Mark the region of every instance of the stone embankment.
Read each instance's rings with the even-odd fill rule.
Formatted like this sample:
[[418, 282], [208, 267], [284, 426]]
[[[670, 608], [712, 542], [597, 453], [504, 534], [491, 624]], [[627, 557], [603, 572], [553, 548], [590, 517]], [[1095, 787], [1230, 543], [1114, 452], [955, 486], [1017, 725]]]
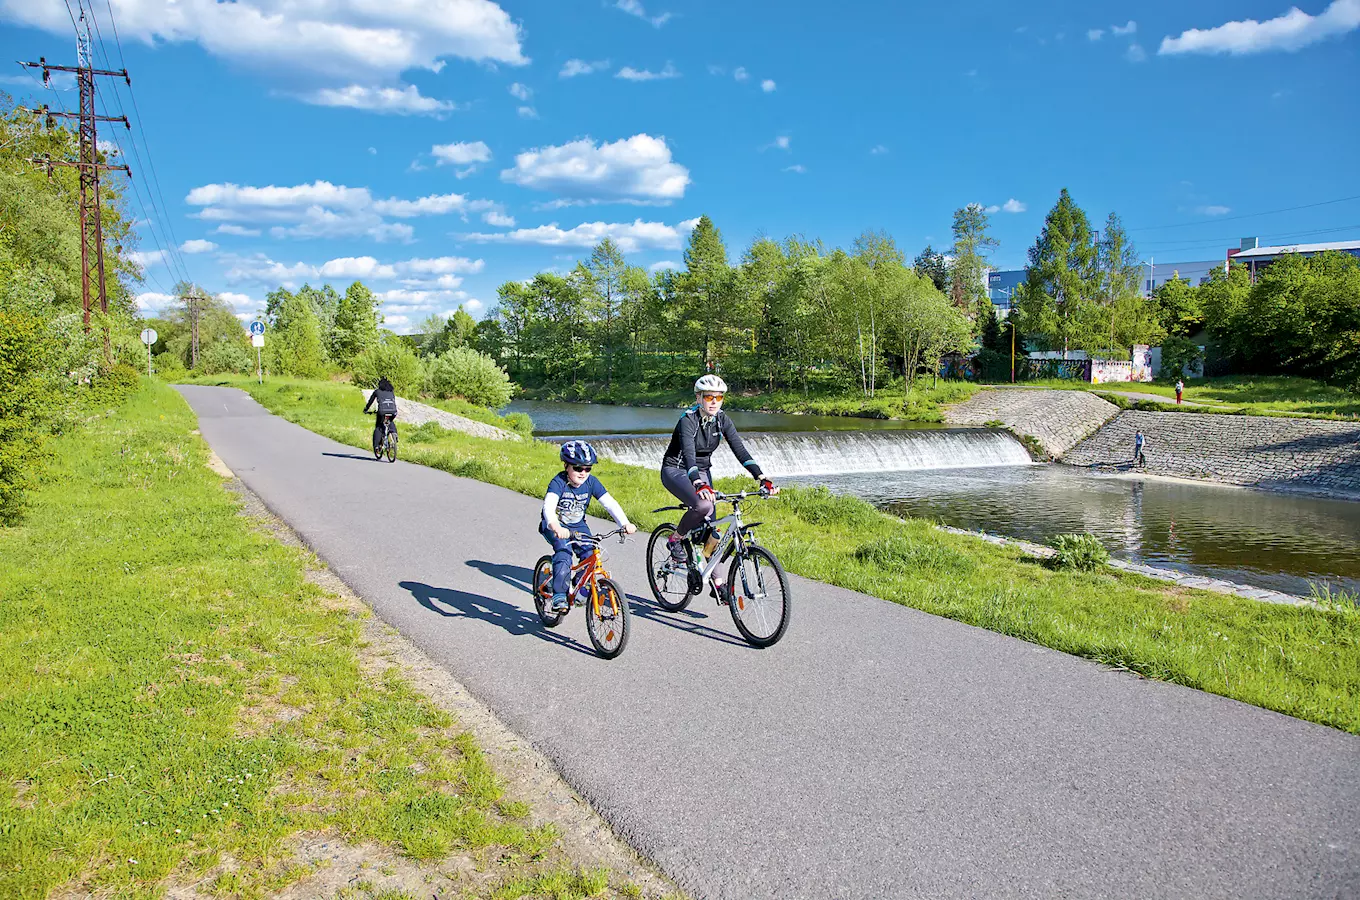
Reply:
[[1131, 470], [1135, 431], [1142, 431], [1146, 439], [1145, 451], [1146, 465], [1139, 472], [1199, 479], [1271, 490], [1299, 491], [1360, 499], [1360, 423], [1293, 418], [1139, 411], [1126, 411], [1061, 457], [1063, 463], [1111, 471]]
[[944, 415], [948, 424], [977, 426], [999, 421], [1013, 432], [1036, 439], [1050, 457], [1059, 457], [1098, 429], [1119, 412], [1116, 406], [1088, 392], [1019, 388], [1000, 388], [980, 391], [968, 400], [952, 407]]
[[[398, 420], [404, 424], [415, 426], [432, 422], [446, 429], [461, 431], [474, 436], [498, 440], [522, 440], [521, 436], [507, 430], [477, 421], [432, 406], [398, 397]], [[366, 401], [372, 392], [366, 388], [363, 392]]]

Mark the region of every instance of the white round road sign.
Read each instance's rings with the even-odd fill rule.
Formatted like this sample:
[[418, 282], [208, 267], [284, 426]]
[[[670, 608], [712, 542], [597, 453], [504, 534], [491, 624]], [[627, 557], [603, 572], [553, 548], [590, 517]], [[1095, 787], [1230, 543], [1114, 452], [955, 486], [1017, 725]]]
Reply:
[[149, 346], [155, 343], [159, 337], [157, 333], [154, 329], [148, 328], [142, 331], [140, 336], [141, 340], [145, 345]]

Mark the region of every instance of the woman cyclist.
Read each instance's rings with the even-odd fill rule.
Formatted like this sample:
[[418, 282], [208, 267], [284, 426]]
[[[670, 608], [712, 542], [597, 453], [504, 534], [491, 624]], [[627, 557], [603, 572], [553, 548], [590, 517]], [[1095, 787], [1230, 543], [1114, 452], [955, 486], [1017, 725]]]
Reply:
[[[764, 474], [743, 443], [730, 419], [721, 410], [727, 386], [719, 376], [706, 373], [695, 382], [696, 403], [682, 415], [674, 430], [662, 462], [661, 479], [664, 486], [688, 508], [677, 526], [677, 531], [668, 538], [668, 547], [673, 561], [684, 566], [688, 561], [683, 542], [685, 537], [712, 517], [715, 509], [711, 470], [711, 457], [724, 438], [738, 460], [771, 496], [779, 490]], [[721, 598], [724, 586], [715, 578], [715, 591]]]

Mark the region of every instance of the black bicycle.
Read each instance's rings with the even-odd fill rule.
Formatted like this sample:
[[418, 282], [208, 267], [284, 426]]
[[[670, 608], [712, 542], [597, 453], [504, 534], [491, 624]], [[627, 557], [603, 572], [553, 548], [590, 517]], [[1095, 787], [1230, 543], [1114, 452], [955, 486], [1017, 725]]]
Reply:
[[[769, 494], [762, 490], [729, 494], [715, 493], [715, 501], [732, 503], [732, 514], [707, 524], [716, 531], [717, 542], [707, 560], [691, 539], [683, 540], [687, 562], [681, 563], [672, 558], [667, 538], [676, 531], [677, 525], [665, 522], [651, 532], [647, 549], [649, 585], [658, 604], [668, 611], [683, 611], [723, 563], [730, 560], [727, 581], [722, 592], [717, 592], [718, 604], [728, 606], [736, 627], [747, 642], [757, 647], [768, 647], [778, 642], [787, 630], [791, 616], [791, 596], [786, 575], [776, 556], [756, 542], [754, 530], [761, 523], [743, 523], [740, 504], [749, 498], [769, 499]], [[689, 509], [680, 505], [660, 508], [653, 512]]]
[[381, 460], [385, 453], [389, 462], [395, 462], [397, 455], [397, 435], [393, 415], [384, 416], [383, 428], [384, 436], [382, 442], [375, 444], [373, 448], [375, 459]]

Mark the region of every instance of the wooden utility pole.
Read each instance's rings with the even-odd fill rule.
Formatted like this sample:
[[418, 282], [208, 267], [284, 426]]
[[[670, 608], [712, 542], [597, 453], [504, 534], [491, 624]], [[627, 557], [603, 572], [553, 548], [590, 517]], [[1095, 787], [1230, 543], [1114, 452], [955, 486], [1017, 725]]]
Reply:
[[[77, 66], [50, 65], [43, 56], [38, 63], [28, 62], [22, 65], [42, 69], [44, 85], [50, 86], [52, 72], [70, 72], [76, 74], [80, 99], [80, 111], [76, 113], [52, 112], [44, 106], [41, 111], [43, 116], [76, 118], [79, 122], [79, 161], [54, 160], [49, 155], [31, 160], [47, 168], [49, 176], [55, 166], [75, 167], [79, 172], [79, 215], [81, 239], [83, 321], [85, 330], [89, 330], [92, 305], [96, 297], [102, 314], [107, 314], [108, 306], [106, 289], [99, 185], [101, 171], [118, 170], [131, 174], [129, 166], [101, 164], [98, 160], [97, 121], [121, 122], [130, 129], [126, 116], [112, 117], [97, 115], [95, 109], [95, 76], [122, 77], [130, 87], [130, 78], [126, 70], [114, 71], [94, 68], [89, 27], [82, 12], [77, 29]], [[109, 351], [106, 325], [106, 357]]]

